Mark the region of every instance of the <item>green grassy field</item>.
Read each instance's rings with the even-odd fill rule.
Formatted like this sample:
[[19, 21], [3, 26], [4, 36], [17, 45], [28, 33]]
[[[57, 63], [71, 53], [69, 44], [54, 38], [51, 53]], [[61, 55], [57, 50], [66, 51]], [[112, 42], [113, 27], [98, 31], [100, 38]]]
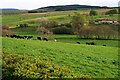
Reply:
[[107, 15], [99, 15], [92, 17], [93, 16], [88, 16], [88, 19], [91, 20], [95, 20], [101, 18], [110, 18], [112, 20], [118, 20], [118, 14], [114, 14], [113, 16]]
[[[52, 36], [57, 39], [57, 42], [63, 42], [63, 43], [73, 43], [73, 44], [76, 44], [76, 42], [80, 42], [81, 44], [86, 44], [86, 42], [92, 42], [92, 41], [95, 41], [96, 45], [100, 45], [101, 47], [104, 44], [104, 45], [111, 46], [111, 47], [120, 47], [120, 45], [118, 45], [118, 43], [119, 41], [116, 41], [116, 40], [90, 40], [90, 39], [77, 39], [77, 35], [68, 35], [67, 34], [65, 35], [64, 33], [62, 36], [61, 34], [56, 34]], [[28, 35], [28, 36], [34, 36], [34, 39], [36, 39], [37, 35], [35, 32], [15, 32], [17, 34], [21, 36], [25, 36], [26, 35], [27, 36]], [[69, 38], [74, 38], [74, 39], [69, 39]], [[63, 39], [59, 39], [59, 38], [63, 38]], [[58, 39], [57, 38], [58, 38]], [[65, 39], [64, 39], [65, 38]], [[68, 39], [67, 39], [68, 38]]]
[[101, 46], [104, 44], [105, 45], [111, 47], [117, 47], [115, 48], [120, 47], [118, 44], [118, 41], [112, 40], [93, 40], [87, 39], [89, 40], [85, 39], [57, 39], [58, 42], [69, 43], [76, 44], [76, 42], [80, 42], [82, 44], [86, 44], [86, 42], [90, 42], [95, 41], [96, 45]]
[[[92, 77], [95, 78], [103, 78], [104, 73], [106, 77], [110, 78], [114, 78], [118, 77], [118, 48], [116, 48], [117, 43], [115, 41], [116, 45], [113, 45], [114, 43], [115, 42], [111, 43], [111, 45], [107, 46], [96, 45], [92, 46], [92, 45], [79, 44], [63, 43], [63, 42], [58, 40], [58, 42], [48, 41], [49, 42], [44, 41], [34, 40], [28, 40], [16, 39], [6, 38], [2, 38], [3, 43], [2, 44], [3, 48], [3, 52], [8, 53], [9, 53], [13, 52], [17, 54], [21, 54], [24, 53], [28, 55], [32, 58], [34, 58], [34, 56], [36, 56], [40, 54], [41, 58], [41, 59], [45, 59], [45, 58], [59, 65], [59, 66], [66, 65], [66, 63], [69, 67], [70, 65], [70, 69], [77, 73], [80, 72], [84, 74], [92, 74]], [[64, 42], [66, 42], [65, 39]], [[105, 43], [107, 43], [106, 41]]]
[[[10, 38], [2, 37], [2, 45], [3, 53], [7, 54], [13, 53], [22, 55], [22, 53], [24, 53], [28, 55], [31, 59], [34, 59], [34, 57], [40, 55], [40, 60], [47, 59], [55, 64], [61, 66], [65, 66], [67, 63], [67, 66], [70, 66], [70, 70], [75, 72], [78, 73], [76, 74], [81, 73], [85, 75], [92, 75], [92, 78], [101, 78], [105, 77], [110, 78], [117, 78], [118, 76], [118, 65], [119, 67], [118, 60], [118, 50], [120, 46], [120, 45], [117, 44], [120, 42], [113, 40], [95, 40], [83, 39], [79, 39], [78, 40], [77, 35], [73, 35], [63, 34], [64, 35], [58, 34], [54, 34], [53, 37], [57, 39], [57, 43], [52, 40], [46, 41], [32, 40], [14, 39]], [[62, 24], [67, 23], [71, 21], [71, 15], [70, 14], [74, 12], [88, 12], [91, 10], [87, 9], [89, 10], [77, 10], [67, 11], [59, 13], [41, 14], [21, 14], [15, 15], [17, 14], [11, 15], [3, 15], [2, 20], [2, 24], [5, 25], [9, 26], [11, 30], [12, 31], [18, 35], [23, 36], [33, 36], [33, 39], [37, 39], [37, 33], [35, 33], [36, 30], [38, 25], [36, 24], [29, 24], [28, 23], [29, 27], [20, 28], [15, 26], [22, 23], [26, 23], [30, 21], [34, 21], [39, 18], [45, 17], [49, 19], [49, 20], [53, 20], [58, 21], [59, 24]], [[100, 15], [92, 17], [93, 16], [88, 16], [88, 19], [89, 21], [94, 20], [101, 18], [111, 18], [111, 20], [116, 20], [118, 19], [118, 15], [116, 14], [112, 16], [108, 15]], [[113, 30], [118, 31], [119, 25], [115, 24], [108, 24], [104, 25], [96, 24], [90, 24], [87, 26], [108, 26], [112, 28]], [[91, 41], [95, 41], [96, 45], [86, 45], [86, 42], [93, 42]], [[76, 42], [80, 42], [82, 44], [77, 44]], [[103, 44], [107, 46], [102, 46]]]
[[22, 15], [21, 14], [17, 15], [11, 15], [3, 16], [2, 19], [2, 23], [3, 25], [14, 26], [21, 23], [32, 21], [34, 21], [38, 18], [44, 17], [45, 16], [49, 19], [54, 19], [58, 18], [63, 17], [63, 18], [69, 14], [63, 13], [59, 13], [57, 14], [39, 14], [35, 15], [37, 14], [30, 15], [26, 14]]
[[[45, 17], [51, 20], [55, 20], [59, 22], [59, 24], [67, 22], [70, 22], [71, 20], [70, 16], [68, 15], [74, 12], [88, 12], [91, 10], [74, 10], [76, 11], [72, 10], [74, 11], [67, 11], [58, 13], [46, 14], [25, 14], [11, 15], [4, 15], [2, 18], [2, 23], [3, 25], [7, 25], [11, 27], [15, 27], [17, 25], [21, 23], [26, 23], [27, 22], [34, 21], [38, 18]], [[116, 14], [112, 16], [106, 15], [100, 15], [94, 16], [92, 19], [92, 16], [88, 16], [88, 19], [91, 20], [95, 20], [101, 18], [110, 18], [112, 20], [117, 20], [118, 19], [118, 15]]]

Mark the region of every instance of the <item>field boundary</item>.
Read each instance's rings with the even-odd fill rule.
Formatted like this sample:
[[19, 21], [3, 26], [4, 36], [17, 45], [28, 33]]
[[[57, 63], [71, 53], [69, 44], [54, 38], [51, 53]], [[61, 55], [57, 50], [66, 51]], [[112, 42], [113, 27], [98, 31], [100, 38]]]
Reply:
[[68, 37], [70, 38], [65, 37], [67, 38], [63, 37], [65, 38], [54, 38], [57, 39], [81, 39], [94, 40], [111, 40], [120, 41], [120, 39], [104, 39], [92, 38], [76, 38]]

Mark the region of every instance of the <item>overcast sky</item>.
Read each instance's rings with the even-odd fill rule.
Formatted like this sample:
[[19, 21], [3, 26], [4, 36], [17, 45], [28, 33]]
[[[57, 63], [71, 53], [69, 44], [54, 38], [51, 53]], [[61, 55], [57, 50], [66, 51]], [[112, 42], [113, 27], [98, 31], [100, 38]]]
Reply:
[[117, 7], [118, 5], [118, 3], [120, 0], [0, 0], [0, 8], [12, 8], [23, 9], [27, 9], [31, 10], [32, 9], [36, 9], [42, 7], [50, 6], [61, 5], [66, 5], [75, 4], [86, 5], [101, 6], [102, 6]]

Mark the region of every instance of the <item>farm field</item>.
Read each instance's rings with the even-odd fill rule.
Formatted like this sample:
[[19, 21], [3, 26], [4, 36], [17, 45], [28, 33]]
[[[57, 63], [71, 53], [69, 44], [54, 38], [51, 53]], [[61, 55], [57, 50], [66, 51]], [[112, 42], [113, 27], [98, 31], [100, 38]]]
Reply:
[[95, 41], [96, 45], [99, 46], [105, 45], [111, 47], [117, 47], [115, 48], [120, 47], [118, 43], [119, 43], [119, 41], [111, 40], [97, 40], [83, 39], [59, 39], [56, 41], [66, 43], [71, 43], [76, 44], [76, 42], [80, 42], [82, 44], [86, 44], [86, 42], [90, 42]]
[[[45, 75], [43, 78], [48, 78], [49, 73], [55, 77], [60, 77], [61, 79], [61, 75], [64, 78], [73, 76], [78, 78], [81, 77], [83, 78], [88, 75], [92, 78], [118, 78], [119, 70], [118, 71], [119, 64], [118, 55], [119, 57], [118, 51], [120, 47], [119, 43], [120, 39], [119, 32], [119, 24], [115, 23], [109, 24], [111, 23], [105, 23], [101, 24], [95, 20], [103, 19], [107, 19], [113, 21], [118, 21], [118, 14], [108, 15], [104, 13], [112, 9], [92, 9], [98, 11], [99, 15], [89, 16], [91, 9], [79, 9], [81, 10], [61, 11], [48, 12], [40, 13], [27, 13], [27, 11], [24, 11], [20, 13], [17, 10], [13, 15], [11, 11], [9, 15], [2, 15], [3, 34], [2, 37], [2, 54], [8, 58], [3, 57], [4, 69], [4, 74], [9, 74], [5, 76], [5, 77], [9, 75], [13, 72], [14, 76], [12, 75], [14, 77], [24, 75], [28, 76], [30, 71], [30, 77], [33, 77], [32, 73], [35, 73], [35, 75], [41, 74], [42, 76]], [[41, 68], [40, 72], [41, 73], [37, 72], [36, 73], [37, 69], [33, 68], [35, 71], [30, 70], [32, 71], [26, 70], [29, 72], [22, 73], [20, 73], [25, 71], [22, 67], [20, 69], [20, 65], [19, 56], [17, 62], [18, 60], [17, 68], [15, 68], [16, 64], [15, 65], [10, 63], [8, 59], [11, 59], [11, 57], [16, 61], [17, 58], [14, 59], [14, 56], [18, 54], [21, 58], [22, 56], [21, 61], [24, 61], [23, 58], [24, 55], [28, 55], [29, 59], [27, 57], [26, 60], [30, 65], [29, 66], [31, 70], [31, 66], [31, 65], [36, 66], [40, 69], [40, 67], [38, 67], [38, 63], [35, 63], [31, 64], [31, 60], [34, 62], [41, 61], [41, 62], [40, 66], [44, 64], [44, 68]], [[73, 18], [76, 13], [85, 14], [81, 16], [84, 16], [83, 20], [86, 19], [86, 23], [88, 21], [88, 25], [81, 28], [82, 24], [77, 25], [77, 26], [81, 25], [77, 34], [77, 30], [75, 31], [74, 32]], [[48, 63], [44, 63], [44, 60], [52, 62], [53, 64], [48, 67]], [[63, 72], [67, 70], [63, 68], [60, 68], [65, 66], [71, 69], [66, 73]], [[96, 40], [98, 39], [105, 39], [114, 39], [116, 40]], [[11, 37], [11, 35], [19, 35], [19, 38], [17, 37]], [[60, 76], [55, 75], [57, 71], [64, 71], [57, 74]], [[11, 73], [9, 70], [10, 67], [14, 68]], [[93, 43], [95, 44], [87, 45], [86, 42]], [[87, 39], [91, 37], [93, 38], [97, 38], [95, 40], [91, 39]], [[36, 56], [40, 56], [41, 57], [36, 60]], [[82, 32], [82, 28], [84, 33], [79, 33], [80, 30]], [[28, 37], [32, 36], [32, 39], [28, 39]], [[8, 68], [8, 72], [5, 72], [6, 68]], [[57, 68], [54, 67], [54, 64], [57, 65]], [[71, 70], [75, 74], [70, 73]], [[37, 40], [39, 36], [40, 40]], [[85, 38], [83, 39], [79, 39], [83, 37]], [[46, 42], [44, 38], [48, 39], [46, 40]], [[7, 10], [5, 13], [7, 14]], [[11, 61], [14, 63], [12, 59]], [[38, 19], [38, 24], [37, 22]], [[63, 33], [61, 32], [64, 31]], [[59, 33], [54, 33], [57, 32]], [[27, 36], [26, 38], [24, 37]], [[25, 64], [27, 63], [26, 61]], [[50, 69], [53, 68], [55, 69]], [[19, 74], [16, 73], [18, 72]], [[67, 75], [69, 74], [70, 76]]]
[[[80, 12], [82, 14], [87, 14], [85, 13], [91, 11], [89, 10], [78, 10], [74, 11], [66, 11], [54, 12], [40, 13], [35, 14], [37, 13], [30, 13], [26, 14], [25, 12], [25, 14], [11, 15], [6, 15], [2, 17], [2, 24], [4, 25], [8, 25], [10, 27], [14, 27], [19, 24], [22, 23], [31, 22], [29, 21], [34, 21], [39, 18], [41, 17], [45, 17], [51, 20], [55, 20], [59, 22], [60, 23], [70, 22], [70, 16], [69, 15], [74, 13], [75, 12]], [[91, 20], [95, 20], [101, 18], [109, 18], [113, 20], [117, 20], [118, 19], [118, 15], [116, 14], [112, 15], [114, 16], [106, 15], [100, 15], [94, 16], [94, 19], [92, 16], [88, 16], [88, 19]], [[106, 12], [108, 10], [102, 10]], [[100, 11], [102, 11], [101, 9]]]
[[[57, 15], [56, 14], [47, 14], [47, 15], [46, 14], [39, 14], [39, 15], [34, 14], [34, 15], [28, 15], [28, 14], [24, 14], [24, 15], [12, 15], [12, 16], [3, 16], [2, 19], [3, 22], [2, 23], [3, 25], [16, 26], [17, 24], [19, 24], [19, 23], [24, 23], [24, 22], [35, 21], [37, 18], [44, 17], [44, 16], [47, 16], [48, 19], [51, 19], [51, 18], [54, 19], [54, 18], [64, 17], [68, 15], [66, 13], [58, 13]], [[53, 17], [55, 17], [53, 18]], [[7, 24], [6, 24], [7, 23]]]
[[[57, 39], [57, 42], [70, 43], [76, 44], [76, 42], [80, 42], [82, 44], [86, 44], [86, 42], [90, 42], [95, 41], [96, 45], [101, 45], [99, 46], [106, 45], [112, 47], [120, 47], [119, 42], [120, 41], [114, 40], [97, 40], [83, 39], [79, 39], [78, 40], [77, 35], [69, 35], [65, 34], [67, 35], [63, 34], [64, 35], [60, 34], [55, 34], [54, 37], [55, 38]], [[30, 36], [34, 36], [34, 38], [35, 40], [37, 36], [38, 35], [33, 32], [14, 32], [17, 34], [23, 36], [28, 36], [26, 35]], [[51, 41], [53, 41], [52, 39]], [[73, 39], [70, 39], [71, 38]]]
[[51, 61], [60, 66], [66, 65], [66, 64], [71, 67], [69, 68], [77, 73], [81, 72], [82, 73], [85, 75], [87, 74], [88, 75], [92, 74], [92, 77], [95, 78], [102, 78], [105, 73], [106, 78], [107, 77], [112, 78], [116, 78], [118, 74], [118, 55], [118, 48], [109, 46], [102, 46], [96, 45], [92, 46], [92, 45], [79, 44], [75, 44], [59, 42], [54, 42], [50, 41], [46, 42], [47, 41], [31, 40], [14, 39], [8, 38], [2, 38], [3, 44], [2, 42], [3, 49], [3, 53], [13, 53], [20, 54], [24, 53], [31, 57], [32, 58], [37, 55], [39, 55], [42, 57], [39, 59], [45, 59], [45, 58]]

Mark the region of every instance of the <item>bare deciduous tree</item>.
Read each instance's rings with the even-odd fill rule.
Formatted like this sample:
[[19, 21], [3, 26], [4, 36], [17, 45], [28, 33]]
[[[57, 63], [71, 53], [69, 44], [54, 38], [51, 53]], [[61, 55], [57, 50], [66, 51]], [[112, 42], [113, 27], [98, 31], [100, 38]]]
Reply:
[[97, 27], [89, 28], [83, 28], [80, 30], [79, 37], [82, 38], [95, 38], [96, 37], [98, 39], [117, 39], [118, 37], [118, 32], [112, 29], [108, 26], [95, 26]]
[[52, 38], [53, 34], [53, 33], [49, 31], [49, 30], [44, 27], [38, 27], [36, 31], [36, 34], [37, 32], [39, 37], [40, 35], [43, 39], [45, 37]]
[[39, 26], [44, 27], [48, 29], [52, 27], [56, 27], [58, 24], [58, 22], [53, 20], [50, 20], [44, 17], [42, 18], [38, 18], [36, 21], [37, 24], [39, 24]]

